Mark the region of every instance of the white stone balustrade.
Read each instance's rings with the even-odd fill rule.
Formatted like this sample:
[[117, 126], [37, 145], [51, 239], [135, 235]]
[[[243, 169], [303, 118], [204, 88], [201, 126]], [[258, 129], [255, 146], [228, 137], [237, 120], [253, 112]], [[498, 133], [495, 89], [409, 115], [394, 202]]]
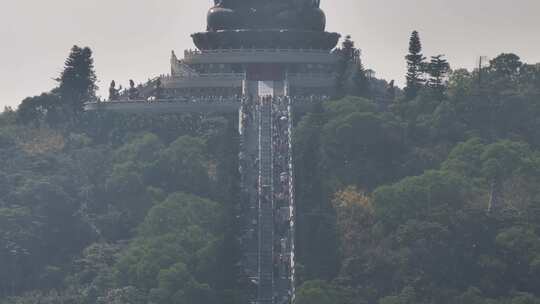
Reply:
[[296, 63], [335, 64], [339, 59], [338, 55], [326, 50], [302, 49], [220, 49], [216, 50], [207, 50], [203, 51], [193, 50], [185, 50], [183, 61], [187, 64], [233, 63]]

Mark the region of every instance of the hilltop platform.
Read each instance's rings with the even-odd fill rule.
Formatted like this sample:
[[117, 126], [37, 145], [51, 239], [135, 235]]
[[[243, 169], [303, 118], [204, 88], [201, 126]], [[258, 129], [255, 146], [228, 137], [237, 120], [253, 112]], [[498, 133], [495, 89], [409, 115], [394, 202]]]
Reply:
[[[135, 114], [168, 114], [172, 113], [181, 114], [199, 113], [222, 114], [237, 114], [242, 104], [238, 101], [204, 102], [195, 102], [178, 99], [176, 100], [161, 100], [150, 102], [141, 100], [137, 101], [126, 101], [89, 103], [85, 105], [85, 111], [108, 111]], [[295, 113], [305, 113], [312, 109], [314, 102], [302, 100], [293, 103], [293, 109]]]

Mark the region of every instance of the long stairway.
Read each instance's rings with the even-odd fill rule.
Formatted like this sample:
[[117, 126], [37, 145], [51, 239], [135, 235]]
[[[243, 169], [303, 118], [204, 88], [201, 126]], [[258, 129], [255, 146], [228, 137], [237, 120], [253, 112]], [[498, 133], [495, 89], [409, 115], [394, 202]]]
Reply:
[[[240, 169], [242, 196], [242, 203], [239, 218], [241, 225], [241, 231], [240, 242], [244, 254], [243, 255], [242, 265], [244, 274], [249, 281], [249, 286], [254, 287], [258, 282], [258, 238], [259, 198], [258, 183], [259, 169], [257, 160], [259, 156], [259, 134], [258, 113], [253, 100], [243, 99], [239, 114], [240, 144]], [[250, 293], [254, 299], [256, 296], [256, 291]]]
[[294, 301], [294, 202], [294, 192], [292, 158], [291, 136], [292, 132], [292, 120], [290, 99], [286, 97], [278, 97], [273, 101], [272, 114], [273, 165], [274, 203], [275, 213], [274, 226], [274, 235], [275, 243], [279, 244], [274, 251], [277, 272], [274, 273], [275, 283], [275, 304], [287, 304]]
[[272, 138], [272, 101], [271, 97], [261, 97], [259, 105], [259, 158], [260, 162], [259, 169], [259, 277], [258, 300], [258, 304], [274, 303], [274, 206], [273, 193]]
[[[240, 111], [241, 158], [241, 169], [243, 196], [243, 213], [244, 234], [241, 238], [244, 254], [242, 265], [254, 288], [250, 304], [290, 304], [294, 302], [294, 267], [294, 189], [291, 146], [292, 114], [290, 98], [282, 96], [276, 89], [272, 93], [248, 90], [248, 96], [254, 96], [244, 101]], [[253, 84], [250, 88], [261, 87]]]

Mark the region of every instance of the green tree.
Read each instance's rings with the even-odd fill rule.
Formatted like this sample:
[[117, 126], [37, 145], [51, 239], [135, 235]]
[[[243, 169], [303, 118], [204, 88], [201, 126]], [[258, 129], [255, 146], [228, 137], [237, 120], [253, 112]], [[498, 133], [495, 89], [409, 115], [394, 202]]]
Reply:
[[356, 64], [356, 70], [353, 76], [353, 83], [354, 85], [352, 95], [362, 97], [369, 97], [370, 93], [370, 79], [368, 78], [366, 69], [365, 69], [363, 64], [360, 59]]
[[385, 180], [394, 174], [392, 163], [401, 157], [403, 150], [403, 132], [398, 121], [375, 112], [368, 111], [364, 112], [356, 111], [351, 111], [346, 114], [340, 115], [328, 121], [322, 130], [321, 139], [321, 163], [324, 167], [325, 177], [325, 183], [331, 185], [332, 193], [342, 186], [355, 185], [365, 189], [370, 189], [375, 185]]
[[137, 289], [132, 286], [127, 286], [127, 287], [111, 289], [112, 290], [107, 291], [106, 295], [101, 297], [97, 299], [97, 304], [143, 304], [147, 303], [147, 298], [144, 293]]
[[18, 107], [17, 114], [17, 121], [24, 124], [31, 124], [35, 126], [45, 123], [53, 124], [55, 122], [60, 118], [61, 101], [59, 97], [56, 93], [44, 93], [40, 95], [32, 97], [25, 98]]
[[82, 48], [77, 45], [73, 46], [69, 55], [65, 62], [63, 70], [57, 80], [59, 87], [59, 93], [65, 110], [70, 117], [77, 117], [81, 115], [84, 109], [84, 103], [95, 100], [97, 87], [96, 83], [97, 79], [94, 69], [94, 61], [92, 51], [89, 47]]
[[435, 95], [438, 100], [443, 100], [447, 86], [446, 85], [446, 79], [448, 74], [450, 70], [450, 66], [448, 62], [444, 57], [444, 55], [438, 55], [436, 56], [432, 56], [430, 62], [427, 66], [427, 71], [429, 75], [428, 83], [428, 87], [432, 89]]
[[154, 86], [153, 95], [157, 100], [165, 98], [164, 97], [162, 85], [161, 78], [159, 78], [154, 82]]
[[367, 97], [369, 94], [369, 89], [370, 85], [366, 70], [360, 59], [360, 50], [356, 48], [353, 40], [352, 40], [350, 35], [347, 35], [342, 43], [342, 46], [336, 51], [339, 56], [339, 60], [337, 68], [337, 76], [336, 81], [335, 96], [339, 98], [346, 96], [344, 95], [362, 96]]
[[520, 57], [515, 54], [509, 53], [503, 53], [490, 61], [489, 70], [499, 76], [509, 79], [515, 79], [518, 75], [523, 64], [520, 59]]
[[203, 300], [213, 300], [212, 294], [215, 290], [217, 277], [214, 271], [218, 266], [216, 257], [221, 244], [224, 211], [217, 203], [191, 195], [177, 193], [169, 196], [166, 200], [152, 208], [139, 230], [139, 237], [131, 243], [128, 249], [117, 265], [119, 286], [134, 286], [139, 289], [150, 292], [152, 297], [162, 303], [193, 303]]
[[406, 79], [405, 96], [406, 100], [411, 100], [416, 97], [423, 86], [425, 81], [423, 77], [424, 72], [425, 68], [425, 58], [422, 53], [422, 46], [419, 35], [418, 31], [413, 31], [410, 38], [409, 47], [409, 54], [405, 57], [407, 61], [407, 72]]
[[418, 303], [418, 300], [416, 298], [416, 292], [414, 288], [409, 286], [407, 286], [396, 296], [387, 296], [383, 298], [382, 298], [377, 302], [380, 304], [409, 304]]
[[209, 162], [209, 158], [206, 152], [206, 144], [203, 139], [187, 136], [182, 136], [169, 145], [169, 147], [161, 151], [159, 158], [158, 172], [154, 172], [154, 181], [160, 180], [160, 182], [156, 185], [170, 191], [184, 191], [200, 195], [210, 193]]
[[349, 304], [356, 303], [353, 292], [349, 290], [339, 287], [327, 282], [319, 280], [312, 281], [309, 281], [301, 285], [298, 290], [297, 293], [296, 303], [301, 304]]

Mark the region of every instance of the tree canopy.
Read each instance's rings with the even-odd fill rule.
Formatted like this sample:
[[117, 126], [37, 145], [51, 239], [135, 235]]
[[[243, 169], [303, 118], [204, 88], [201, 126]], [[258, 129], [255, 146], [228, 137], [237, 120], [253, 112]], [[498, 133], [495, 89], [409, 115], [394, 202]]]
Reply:
[[[297, 115], [293, 133], [296, 204], [297, 304], [420, 303], [515, 304], [540, 302], [540, 119], [540, 65], [523, 62], [516, 54], [504, 53], [491, 60], [489, 66], [473, 70], [452, 69], [442, 54], [433, 56], [425, 63], [418, 32], [411, 36], [405, 94], [391, 82], [369, 78], [368, 92], [357, 90], [365, 79], [352, 77], [351, 63], [358, 64], [359, 52], [349, 38], [338, 51], [343, 58], [340, 98], [314, 103], [308, 114]], [[24, 99], [17, 111], [7, 109], [0, 116], [0, 304], [46, 303], [120, 304], [175, 303], [246, 303], [247, 293], [239, 263], [238, 219], [241, 202], [239, 191], [237, 116], [233, 115], [132, 115], [82, 111], [83, 103], [95, 98], [96, 81], [91, 49], [74, 47], [58, 80], [58, 86], [41, 95]]]

